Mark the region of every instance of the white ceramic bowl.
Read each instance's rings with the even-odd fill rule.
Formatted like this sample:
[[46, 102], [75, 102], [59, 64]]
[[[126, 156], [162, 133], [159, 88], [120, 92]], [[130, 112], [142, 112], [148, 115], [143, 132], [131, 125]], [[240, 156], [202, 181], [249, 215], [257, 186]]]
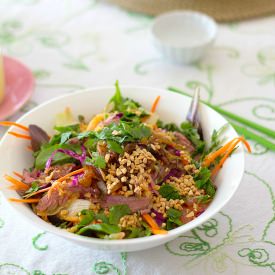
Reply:
[[[15, 203], [9, 202], [16, 212], [22, 215], [31, 224], [35, 226], [81, 245], [95, 249], [99, 249], [117, 251], [133, 251], [146, 249], [163, 244], [192, 229], [206, 221], [214, 215], [228, 202], [235, 192], [240, 183], [244, 169], [244, 155], [241, 145], [227, 161], [218, 175], [215, 183], [218, 187], [216, 195], [213, 201], [204, 213], [194, 220], [184, 225], [172, 230], [166, 235], [157, 235], [135, 239], [121, 240], [105, 240], [76, 235], [56, 227], [44, 221], [34, 214], [29, 206], [25, 204]], [[51, 134], [53, 134], [54, 116], [69, 105], [75, 115], [81, 114], [88, 118], [101, 111], [110, 98], [114, 93], [114, 87], [108, 87], [106, 88], [95, 88], [82, 91], [60, 97], [43, 104], [35, 108], [31, 111], [20, 118], [18, 122], [25, 125], [36, 124], [40, 126]], [[130, 87], [126, 86], [121, 88], [123, 95], [133, 99], [139, 102], [144, 106], [149, 109], [156, 96], [160, 95], [161, 97], [157, 110], [161, 119], [167, 122], [174, 122], [179, 123], [185, 120], [186, 115], [190, 102], [190, 98], [182, 95], [163, 90], [150, 88]], [[2, 139], [0, 145], [1, 164], [0, 171], [0, 178], [5, 174], [12, 174], [12, 171], [20, 171], [31, 166], [33, 162], [31, 154], [26, 148], [30, 141], [21, 140], [6, 134]], [[200, 109], [202, 117], [202, 126], [204, 130], [204, 135], [208, 141], [214, 129], [218, 129], [226, 123], [225, 119], [213, 110], [202, 104]], [[19, 198], [16, 192], [7, 188], [9, 184], [1, 179], [2, 191], [5, 198], [15, 197]], [[231, 126], [226, 133], [229, 140], [238, 135]]]
[[151, 33], [153, 38], [153, 42], [157, 49], [168, 59], [176, 63], [183, 64], [189, 64], [199, 60], [213, 43], [217, 32], [217, 26], [214, 20], [208, 16], [199, 12], [185, 11], [176, 11], [163, 14], [155, 18], [151, 29]]

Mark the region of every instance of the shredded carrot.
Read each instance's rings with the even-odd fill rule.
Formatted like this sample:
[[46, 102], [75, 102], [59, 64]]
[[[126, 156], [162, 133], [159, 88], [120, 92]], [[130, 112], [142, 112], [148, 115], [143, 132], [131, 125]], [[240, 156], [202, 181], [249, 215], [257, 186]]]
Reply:
[[149, 224], [152, 229], [156, 229], [158, 230], [160, 229], [158, 225], [154, 219], [148, 214], [143, 214], [142, 216], [145, 221]]
[[26, 139], [31, 140], [31, 137], [29, 135], [25, 135], [10, 131], [7, 133], [10, 134], [16, 137]]
[[23, 179], [23, 175], [22, 174], [15, 171], [13, 171], [13, 174], [22, 179]]
[[248, 152], [251, 152], [251, 149], [249, 143], [243, 138], [245, 137], [238, 137], [233, 139], [227, 143], [222, 147], [213, 153], [212, 153], [207, 156], [206, 157], [203, 163], [203, 166], [207, 167], [218, 157], [222, 157], [218, 164], [215, 166], [211, 173], [212, 177], [216, 175], [223, 165], [225, 161], [230, 155], [234, 149], [237, 145], [237, 144], [241, 142], [244, 143], [245, 147], [247, 148]]
[[79, 222], [80, 220], [80, 218], [75, 216], [62, 216], [62, 220], [63, 219], [67, 221], [74, 222]]
[[31, 197], [36, 195], [42, 193], [46, 192], [50, 190], [52, 186], [45, 188], [37, 191], [30, 194], [29, 195], [28, 197]]
[[231, 143], [227, 150], [220, 161], [214, 168], [211, 173], [211, 176], [214, 177], [222, 167], [227, 158], [228, 158], [238, 143], [243, 142], [245, 145], [248, 151], [251, 152], [251, 150], [250, 146], [246, 140], [242, 137], [240, 137], [240, 138]]
[[66, 175], [56, 180], [59, 182], [61, 182], [70, 177], [77, 174], [84, 172], [84, 168], [80, 168], [82, 169], [79, 169], [69, 173]]
[[41, 217], [44, 221], [49, 222], [48, 217], [45, 213], [44, 215], [41, 215]]
[[243, 138], [242, 142], [243, 142], [248, 152], [251, 153], [251, 149], [250, 144], [246, 141], [244, 137]]
[[226, 152], [226, 151], [234, 141], [238, 140], [240, 138], [235, 138], [233, 139], [227, 143], [222, 147], [216, 151], [206, 156], [203, 162], [203, 166], [207, 167], [218, 157], [225, 152]]
[[161, 234], [167, 234], [168, 232], [168, 231], [161, 229], [157, 229], [151, 228], [152, 233], [156, 235]]
[[155, 100], [152, 105], [151, 110], [152, 114], [153, 113], [155, 112], [160, 99], [160, 96], [157, 96]]
[[[235, 143], [237, 144], [242, 141], [250, 154], [251, 150], [249, 143], [243, 138], [245, 137], [238, 137], [233, 139], [227, 143], [222, 147], [216, 151], [206, 156], [203, 162], [203, 166], [208, 167], [217, 157], [221, 156], [226, 153], [231, 146], [231, 145]], [[234, 148], [236, 146], [235, 144]]]
[[15, 202], [26, 203], [36, 203], [40, 201], [40, 199], [21, 199], [13, 198], [9, 198], [9, 201]]
[[11, 186], [9, 186], [8, 189], [12, 190], [16, 190], [17, 191], [18, 189], [19, 188], [13, 185]]
[[155, 220], [148, 214], [143, 214], [142, 216], [144, 220], [148, 223], [153, 234], [166, 234], [169, 232], [165, 230], [160, 228], [159, 227]]
[[181, 160], [183, 165], [184, 165], [184, 166], [189, 164], [189, 162], [186, 158], [182, 158]]
[[13, 122], [9, 121], [0, 121], [0, 125], [5, 126], [15, 126], [24, 130], [28, 132], [29, 131], [28, 127], [25, 126], [18, 123]]
[[29, 186], [26, 184], [8, 175], [5, 175], [4, 178], [11, 183], [12, 183], [14, 188], [12, 188], [12, 189], [25, 191], [29, 189]]

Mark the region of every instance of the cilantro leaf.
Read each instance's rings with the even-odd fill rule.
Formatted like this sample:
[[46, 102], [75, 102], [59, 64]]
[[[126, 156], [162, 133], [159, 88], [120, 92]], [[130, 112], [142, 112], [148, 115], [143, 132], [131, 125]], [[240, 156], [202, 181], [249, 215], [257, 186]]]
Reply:
[[55, 126], [54, 129], [59, 132], [61, 133], [70, 132], [79, 132], [80, 130], [80, 124], [72, 124], [74, 125], [60, 126]]
[[72, 134], [71, 132], [66, 132], [61, 134], [60, 143], [63, 144], [68, 140], [69, 140]]
[[167, 219], [168, 217], [167, 224], [167, 229], [169, 230], [175, 228], [173, 227], [177, 227], [175, 225], [179, 226], [183, 224], [183, 223], [180, 218], [181, 218], [182, 214], [182, 212], [173, 208], [169, 208], [166, 213], [167, 213]]
[[81, 211], [81, 215], [83, 216], [79, 224], [78, 223], [78, 228], [85, 226], [89, 224], [95, 219], [95, 215], [93, 211], [91, 210], [85, 209]]
[[184, 135], [192, 142], [196, 149], [196, 153], [201, 153], [204, 151], [205, 147], [205, 142], [201, 140], [197, 128], [196, 128], [189, 122], [185, 122], [181, 124], [181, 130], [180, 132]]
[[88, 231], [93, 231], [105, 233], [107, 234], [118, 233], [120, 232], [120, 228], [116, 225], [112, 225], [104, 223], [99, 223], [97, 224], [91, 224], [84, 227], [80, 229], [77, 233], [77, 234], [82, 235]]
[[86, 157], [85, 162], [87, 164], [94, 165], [95, 167], [104, 169], [106, 167], [106, 163], [104, 157], [98, 154], [100, 153], [97, 152], [92, 152], [92, 158], [88, 157]]
[[107, 145], [110, 150], [119, 154], [123, 153], [123, 150], [121, 146], [118, 142], [111, 140], [107, 140]]
[[210, 179], [207, 183], [205, 188], [206, 194], [210, 196], [210, 198], [213, 198], [216, 192], [216, 189], [211, 180]]
[[179, 225], [183, 224], [182, 223], [180, 220], [181, 215], [182, 217], [182, 212], [179, 210], [173, 208], [169, 208], [167, 211], [167, 216], [170, 221]]
[[181, 133], [189, 139], [195, 147], [196, 151], [195, 150], [195, 154], [204, 152], [205, 146], [205, 142], [201, 140], [197, 129], [189, 122], [184, 122], [178, 127], [175, 123], [171, 123], [165, 124], [161, 121], [159, 120], [157, 123], [158, 127], [161, 128], [165, 129], [172, 132], [176, 131]]
[[96, 151], [97, 140], [94, 138], [89, 138], [84, 144], [85, 147], [90, 151]]
[[126, 216], [124, 215], [128, 215], [132, 212], [131, 211], [128, 205], [124, 204], [120, 204], [122, 205], [116, 205], [111, 207], [110, 210], [109, 220], [111, 224], [118, 224], [121, 217]]
[[127, 228], [127, 233], [126, 238], [128, 239], [141, 237], [148, 236], [152, 235], [151, 231], [149, 227], [145, 228], [133, 227], [134, 228], [130, 227], [132, 228]]
[[151, 134], [151, 129], [143, 124], [140, 124], [139, 127], [132, 127], [132, 125], [130, 124], [122, 123], [122, 126], [127, 133], [135, 139], [140, 139], [145, 137], [149, 137]]
[[196, 185], [196, 187], [200, 189], [204, 188], [205, 185], [210, 178], [211, 177], [211, 173], [209, 169], [205, 167], [202, 167], [199, 172], [194, 178]]
[[104, 210], [99, 211], [96, 215], [96, 219], [99, 220], [100, 220], [104, 223], [109, 223], [109, 218], [104, 214]]
[[92, 158], [94, 163], [94, 167], [95, 166], [99, 168], [104, 168], [106, 167], [106, 163], [104, 157], [98, 154], [100, 153], [96, 152], [93, 152], [92, 154]]
[[165, 184], [161, 186], [159, 190], [159, 193], [162, 197], [168, 199], [166, 200], [175, 199], [181, 199], [181, 197], [177, 190], [175, 188], [168, 184]]
[[199, 172], [194, 178], [196, 186], [196, 187], [200, 189], [204, 189], [206, 192], [206, 194], [210, 196], [210, 198], [214, 197], [215, 193], [216, 193], [216, 189], [212, 182], [211, 177], [211, 173], [209, 169], [205, 167], [202, 167]]
[[114, 109], [116, 110], [120, 110], [120, 106], [123, 102], [123, 98], [121, 93], [118, 80], [115, 82], [115, 86], [116, 90], [115, 93], [112, 98], [111, 98], [109, 102], [114, 104]]
[[50, 144], [52, 145], [57, 144], [63, 144], [71, 138], [77, 136], [80, 131], [80, 125], [78, 124], [72, 124], [74, 125], [60, 126], [55, 126], [54, 129], [60, 133], [53, 135], [49, 143]]
[[212, 134], [211, 137], [211, 143], [209, 149], [205, 151], [205, 152], [202, 157], [202, 159], [208, 154], [220, 148], [222, 143], [223, 143], [224, 139], [222, 138], [221, 137], [224, 132], [228, 129], [229, 124], [228, 123], [224, 125], [218, 130], [216, 130], [214, 129]]
[[169, 123], [165, 124], [163, 121], [159, 120], [157, 121], [157, 125], [159, 128], [166, 129], [168, 131], [174, 132], [175, 131], [181, 132], [179, 131], [181, 131], [179, 127], [174, 123]]
[[[110, 140], [115, 141], [120, 144], [127, 141], [133, 141], [138, 140], [142, 138], [146, 138], [150, 136], [151, 134], [151, 129], [145, 125], [138, 122], [129, 122], [121, 121], [117, 124], [113, 123], [102, 129], [101, 131], [94, 133], [95, 137], [100, 140]], [[116, 132], [116, 134], [115, 135], [112, 133]]]
[[30, 194], [39, 190], [39, 186], [38, 181], [34, 181], [33, 183], [32, 181], [31, 187], [25, 192], [26, 196], [28, 194]]
[[122, 112], [123, 116], [122, 120], [129, 121], [135, 121], [140, 122], [140, 118], [148, 115], [144, 108], [142, 108], [140, 104], [137, 102], [131, 99], [127, 98], [123, 98], [120, 90], [118, 81], [116, 81], [115, 86], [116, 90], [115, 93], [111, 99], [110, 98], [109, 104], [113, 104], [111, 106], [113, 107], [111, 111], [115, 111]]
[[203, 204], [208, 203], [211, 199], [209, 195], [199, 195], [201, 196], [196, 196], [195, 198], [198, 204]]

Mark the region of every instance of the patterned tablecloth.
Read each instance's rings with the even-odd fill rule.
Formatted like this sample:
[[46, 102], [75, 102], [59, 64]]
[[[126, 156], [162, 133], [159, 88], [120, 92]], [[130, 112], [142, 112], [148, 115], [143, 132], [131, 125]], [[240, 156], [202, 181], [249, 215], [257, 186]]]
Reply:
[[[127, 12], [116, 7], [94, 0], [75, 1], [71, 0], [52, 1], [48, 0], [0, 0], [0, 44], [9, 55], [17, 58], [30, 67], [36, 79], [36, 90], [30, 101], [11, 119], [15, 120], [21, 115], [46, 100], [63, 94], [72, 92], [79, 88], [113, 84], [117, 78], [123, 84], [144, 85], [163, 88], [174, 86], [190, 93], [195, 85], [201, 85], [201, 94], [204, 99], [266, 126], [275, 128], [275, 17], [239, 23], [220, 25], [216, 44], [201, 62], [192, 66], [178, 66], [164, 62], [151, 44], [148, 33], [152, 18]], [[274, 167], [275, 155], [260, 145], [252, 143], [253, 153], [246, 156], [245, 174], [241, 185], [234, 197], [221, 212], [199, 227], [164, 245], [150, 250], [131, 253], [109, 253], [83, 248], [30, 225], [17, 215], [1, 197], [0, 214], [0, 274], [62, 275], [115, 274], [197, 274], [275, 274], [275, 171]]]

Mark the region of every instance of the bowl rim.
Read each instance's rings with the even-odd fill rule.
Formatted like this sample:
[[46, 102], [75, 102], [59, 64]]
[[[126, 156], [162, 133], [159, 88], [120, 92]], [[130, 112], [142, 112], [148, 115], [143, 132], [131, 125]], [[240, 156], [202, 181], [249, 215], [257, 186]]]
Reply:
[[[115, 248], [120, 246], [124, 246], [137, 244], [141, 245], [144, 244], [148, 247], [158, 246], [159, 241], [166, 239], [169, 241], [194, 228], [205, 222], [215, 215], [224, 207], [237, 191], [243, 177], [244, 171], [244, 150], [243, 145], [240, 145], [241, 163], [240, 167], [241, 167], [240, 177], [230, 196], [220, 204], [220, 207], [213, 209], [207, 217], [204, 217], [204, 213], [195, 219], [183, 225], [171, 230], [165, 235], [154, 235], [130, 239], [114, 240], [110, 240], [88, 237], [71, 233], [46, 222], [33, 213], [33, 214], [41, 222], [37, 222], [30, 217], [23, 214], [27, 209], [22, 209], [20, 204], [13, 203], [9, 201], [5, 193], [5, 191], [1, 190], [4, 198], [11, 207], [20, 215], [29, 221], [35, 226], [64, 238], [76, 241], [80, 243], [111, 248]], [[16, 122], [20, 123], [26, 117], [35, 112], [42, 107], [50, 104], [55, 101], [77, 95], [99, 91], [99, 90], [114, 89], [114, 86], [98, 86], [100, 87], [87, 88], [76, 90], [75, 92], [58, 96], [42, 103], [20, 117]], [[168, 89], [154, 88], [146, 86], [130, 85], [120, 85], [120, 89], [136, 89], [157, 91], [159, 94], [169, 93]], [[210, 110], [220, 117], [223, 117], [210, 107], [201, 102], [204, 107]], [[5, 139], [8, 137], [7, 131], [0, 142], [0, 149]], [[232, 126], [228, 126], [233, 130], [235, 136], [237, 136], [237, 133]], [[187, 95], [179, 94], [186, 99], [190, 99]], [[136, 249], [140, 251], [144, 249]], [[148, 243], [153, 244], [148, 246]], [[223, 119], [227, 121], [224, 117]]]
[[[167, 47], [165, 48], [186, 50], [197, 49], [202, 48], [212, 43], [215, 39], [217, 35], [218, 27], [216, 22], [215, 19], [204, 13], [196, 11], [188, 10], [181, 11], [179, 10], [174, 10], [176, 11], [171, 11], [163, 13], [155, 18], [152, 23], [151, 26], [150, 31], [151, 35], [156, 42], [162, 46]], [[198, 18], [204, 18], [207, 22], [208, 26], [210, 24], [213, 29], [213, 33], [211, 35], [211, 32], [209, 36], [206, 40], [196, 43], [195, 45], [191, 45], [177, 46], [167, 42], [165, 39], [161, 39], [156, 33], [156, 29], [158, 24], [160, 21], [173, 16], [192, 17], [194, 18], [192, 19], [197, 21]], [[204, 30], [208, 29], [203, 25]]]

